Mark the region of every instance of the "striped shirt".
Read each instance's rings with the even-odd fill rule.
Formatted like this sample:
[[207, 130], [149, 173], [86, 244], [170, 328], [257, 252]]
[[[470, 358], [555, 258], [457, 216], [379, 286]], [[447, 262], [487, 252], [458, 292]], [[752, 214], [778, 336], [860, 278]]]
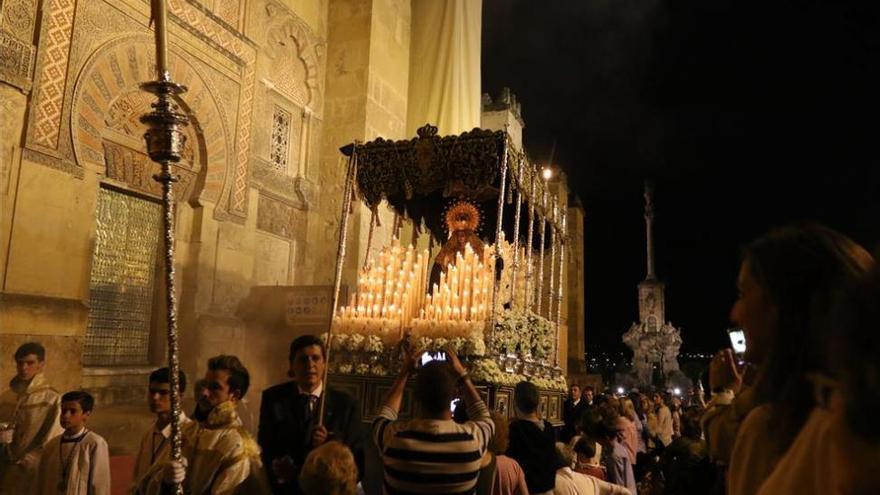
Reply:
[[383, 407], [373, 424], [373, 436], [382, 458], [384, 467], [384, 494], [389, 495], [405, 495], [442, 493], [448, 495], [471, 495], [474, 491], [479, 473], [481, 460], [494, 433], [494, 424], [489, 415], [489, 410], [482, 400], [468, 407], [468, 416], [471, 420], [461, 425], [450, 420], [416, 419], [404, 422], [397, 421], [397, 413], [387, 406]]

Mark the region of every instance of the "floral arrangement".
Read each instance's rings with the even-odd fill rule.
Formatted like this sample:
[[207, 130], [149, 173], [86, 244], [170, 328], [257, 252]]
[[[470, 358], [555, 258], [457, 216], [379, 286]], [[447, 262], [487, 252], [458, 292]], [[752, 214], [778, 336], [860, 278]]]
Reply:
[[[503, 371], [493, 359], [486, 358], [474, 359], [469, 364], [469, 373], [475, 381], [505, 386], [514, 386], [521, 381], [528, 380], [543, 389], [567, 391], [567, 384], [564, 376], [558, 376], [554, 378], [545, 378], [536, 376], [528, 377], [519, 373], [510, 373]], [[382, 377], [391, 375], [392, 371], [381, 362], [339, 362], [331, 359], [330, 372], [339, 374]], [[434, 347], [429, 350], [439, 349], [439, 347]], [[435, 340], [431, 345], [437, 345]], [[449, 343], [439, 342], [444, 345]]]
[[[470, 372], [475, 381], [507, 386], [512, 386], [523, 380], [530, 380], [540, 388], [554, 390], [567, 390], [565, 378], [546, 371], [546, 360], [552, 356], [555, 336], [554, 325], [532, 311], [514, 309], [504, 311], [496, 323], [491, 354], [485, 343], [482, 322], [459, 322], [460, 326], [453, 329], [443, 328], [431, 322], [413, 329], [409, 337], [414, 349], [435, 352], [450, 346], [455, 353], [469, 361]], [[399, 329], [388, 328], [376, 333], [359, 333], [351, 331], [342, 331], [333, 335], [332, 349], [343, 360], [331, 359], [330, 371], [334, 373], [365, 376], [388, 376], [393, 373], [392, 352], [399, 340]], [[512, 358], [525, 367], [517, 365], [510, 372], [504, 370], [496, 360], [487, 357], [491, 355], [510, 355], [519, 354], [519, 359]]]
[[329, 372], [335, 374], [350, 375], [375, 376], [379, 377], [391, 375], [390, 371], [383, 364], [379, 363], [374, 364], [362, 362], [357, 363], [345, 362], [338, 362], [332, 359], [329, 368]]
[[459, 356], [465, 356], [478, 357], [486, 355], [486, 348], [482, 333], [477, 333], [464, 337], [454, 337], [452, 338], [420, 336], [415, 338], [413, 343], [416, 350], [433, 352], [442, 350], [448, 346]]
[[544, 378], [537, 378], [533, 377], [529, 380], [532, 382], [538, 387], [544, 389], [556, 390], [561, 391], [568, 391], [567, 384], [564, 376], [560, 376], [552, 379]]
[[338, 352], [365, 352], [373, 354], [382, 354], [386, 348], [382, 338], [376, 335], [365, 336], [360, 334], [334, 334], [331, 349]]
[[553, 324], [548, 320], [529, 310], [520, 310], [514, 309], [504, 311], [495, 325], [494, 340], [494, 349], [497, 353], [506, 354], [518, 352], [529, 354], [538, 359], [543, 359], [551, 356], [554, 348], [555, 333]]
[[476, 381], [492, 383], [503, 385], [513, 386], [517, 383], [527, 378], [525, 376], [515, 373], [508, 373], [500, 369], [498, 365], [494, 360], [488, 359], [479, 359], [472, 363], [469, 372], [473, 379]]

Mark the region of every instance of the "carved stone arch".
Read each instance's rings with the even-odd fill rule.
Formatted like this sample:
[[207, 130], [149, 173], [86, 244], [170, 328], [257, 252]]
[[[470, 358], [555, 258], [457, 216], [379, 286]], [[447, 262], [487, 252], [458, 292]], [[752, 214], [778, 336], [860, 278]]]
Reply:
[[[71, 117], [71, 140], [77, 163], [81, 166], [89, 163], [98, 168], [106, 167], [107, 175], [123, 173], [113, 179], [127, 184], [128, 179], [140, 181], [133, 185], [136, 190], [151, 186], [133, 175], [147, 155], [143, 137], [146, 127], [138, 121], [154, 98], [140, 89], [138, 84], [155, 78], [154, 45], [151, 37], [137, 34], [114, 39], [97, 48], [84, 65], [76, 80]], [[191, 122], [186, 131], [189, 143], [184, 160], [177, 169], [181, 176], [181, 186], [190, 202], [206, 201], [219, 204], [231, 171], [233, 155], [225, 111], [207, 80], [189, 60], [187, 55], [172, 46], [169, 52], [169, 69], [176, 81], [189, 87], [178, 102], [182, 110], [190, 115]], [[149, 195], [154, 191], [141, 190]], [[108, 155], [109, 148], [115, 151]]]
[[272, 21], [267, 30], [267, 53], [272, 60], [280, 63], [273, 64], [271, 71], [273, 83], [282, 91], [289, 94], [297, 103], [313, 108], [320, 108], [321, 91], [320, 84], [320, 71], [319, 40], [304, 21], [289, 12], [283, 7], [270, 2], [265, 6], [269, 19], [281, 19]]

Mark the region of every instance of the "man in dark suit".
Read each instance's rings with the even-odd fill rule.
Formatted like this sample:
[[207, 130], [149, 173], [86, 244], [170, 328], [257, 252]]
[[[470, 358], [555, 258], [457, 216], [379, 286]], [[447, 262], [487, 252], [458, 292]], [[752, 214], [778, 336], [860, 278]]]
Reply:
[[[331, 440], [340, 441], [351, 449], [358, 467], [360, 480], [364, 467], [364, 433], [358, 404], [345, 393], [324, 387], [323, 379], [326, 362], [326, 354], [323, 340], [310, 334], [296, 338], [291, 344], [289, 358], [290, 368], [288, 373], [293, 381], [273, 386], [263, 392], [258, 437], [264, 463], [275, 495], [301, 494], [297, 479], [306, 456], [313, 449]], [[318, 427], [317, 418], [320, 396], [326, 393], [323, 423]]]
[[573, 383], [570, 387], [570, 396], [565, 400], [563, 408], [563, 417], [564, 425], [560, 433], [560, 439], [567, 443], [576, 433], [576, 428], [579, 422], [581, 415], [591, 406], [581, 397], [581, 390], [579, 384]]

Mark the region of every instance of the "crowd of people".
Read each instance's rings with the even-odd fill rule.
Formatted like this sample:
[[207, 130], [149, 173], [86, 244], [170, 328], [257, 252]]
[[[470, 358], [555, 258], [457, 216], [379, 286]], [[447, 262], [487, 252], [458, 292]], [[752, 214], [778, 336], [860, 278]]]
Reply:
[[[742, 357], [723, 349], [709, 366], [710, 395], [670, 396], [665, 390], [631, 391], [624, 396], [573, 383], [564, 406], [564, 424], [558, 429], [539, 414], [539, 389], [527, 380], [515, 385], [513, 419], [490, 409], [454, 351], [446, 349], [447, 360], [434, 360], [420, 366], [420, 354], [401, 345], [402, 366], [369, 429], [364, 427], [357, 401], [324, 383], [326, 356], [324, 340], [310, 335], [295, 338], [289, 349], [289, 381], [263, 391], [257, 438], [244, 429], [236, 407], [249, 391], [250, 375], [237, 356], [222, 355], [211, 358], [197, 388], [197, 404], [190, 416], [180, 416], [182, 458], [171, 459], [171, 373], [164, 367], [149, 374], [148, 404], [156, 420], [143, 434], [134, 465], [132, 494], [170, 494], [181, 484], [185, 494], [353, 495], [364, 492], [368, 432], [382, 465], [384, 494], [474, 494], [487, 495], [834, 494], [855, 495], [880, 493], [880, 484], [873, 477], [880, 467], [880, 431], [871, 413], [880, 400], [880, 332], [880, 273], [868, 252], [841, 234], [814, 224], [777, 229], [751, 243], [744, 251], [731, 319], [746, 332], [747, 351]], [[36, 341], [21, 345], [14, 354], [18, 372], [0, 399], [0, 493], [99, 495], [110, 493], [110, 466], [107, 442], [86, 425], [96, 406], [92, 395], [78, 390], [59, 395], [45, 380], [46, 350]], [[414, 418], [398, 418], [409, 380], [413, 379]], [[177, 378], [180, 394], [187, 388], [183, 372]], [[450, 405], [458, 397], [463, 405], [454, 415]]]

